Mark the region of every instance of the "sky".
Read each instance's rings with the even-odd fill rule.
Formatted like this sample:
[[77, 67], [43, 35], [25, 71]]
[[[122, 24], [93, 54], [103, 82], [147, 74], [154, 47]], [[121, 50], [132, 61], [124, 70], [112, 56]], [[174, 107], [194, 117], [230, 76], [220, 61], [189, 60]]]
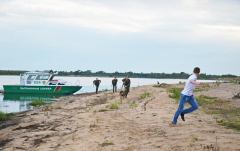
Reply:
[[229, 74], [240, 75], [239, 67], [240, 63], [240, 0], [234, 0], [150, 0], [89, 0], [85, 1], [81, 0], [0, 0], [0, 70], [26, 70], [30, 71], [51, 69], [61, 71], [91, 70], [94, 72], [98, 71], [113, 72], [129, 72], [127, 71], [148, 73], [152, 72], [157, 73], [174, 73], [182, 72], [191, 73], [194, 67], [201, 67], [201, 73], [214, 74]]

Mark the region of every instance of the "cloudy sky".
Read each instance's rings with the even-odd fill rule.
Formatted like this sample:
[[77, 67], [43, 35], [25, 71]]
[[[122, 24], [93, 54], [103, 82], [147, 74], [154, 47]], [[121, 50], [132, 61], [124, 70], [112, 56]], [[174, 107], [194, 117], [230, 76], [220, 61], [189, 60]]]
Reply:
[[118, 71], [123, 72], [127, 71], [140, 72], [163, 72], [167, 73], [178, 72], [184, 72], [191, 73], [194, 67], [200, 66], [202, 73], [213, 74], [231, 74], [240, 75], [240, 0], [170, 0], [166, 1], [160, 0], [89, 0], [85, 1], [77, 0], [0, 0], [0, 70], [43, 70], [48, 69], [70, 71], [81, 70], [85, 70], [113, 72]]

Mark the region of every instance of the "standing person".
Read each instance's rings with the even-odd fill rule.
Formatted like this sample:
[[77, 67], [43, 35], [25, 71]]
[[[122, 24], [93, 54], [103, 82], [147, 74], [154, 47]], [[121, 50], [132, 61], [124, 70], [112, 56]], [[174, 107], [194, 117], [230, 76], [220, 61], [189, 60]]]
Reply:
[[98, 94], [98, 88], [101, 82], [101, 80], [97, 80], [99, 79], [97, 77], [96, 80], [93, 81], [93, 83], [96, 87], [96, 94]]
[[[193, 71], [193, 74], [189, 77], [187, 81], [184, 89], [181, 93], [179, 105], [178, 109], [175, 114], [174, 117], [174, 118], [171, 124], [168, 125], [171, 127], [176, 126], [179, 115], [181, 115], [181, 118], [184, 122], [185, 120], [184, 115], [192, 112], [198, 109], [198, 105], [192, 94], [194, 89], [195, 85], [202, 85], [201, 81], [200, 83], [196, 82], [198, 75], [199, 77], [200, 72], [200, 68], [196, 67], [195, 67]], [[184, 109], [184, 106], [188, 101], [191, 106], [191, 107], [187, 109]]]
[[117, 85], [118, 79], [116, 79], [116, 76], [112, 81], [113, 89], [113, 94], [115, 89], [115, 92], [117, 92]]
[[125, 98], [127, 98], [127, 96], [130, 90], [130, 83], [131, 83], [128, 75], [126, 78], [122, 80], [123, 82], [123, 83], [125, 90]]

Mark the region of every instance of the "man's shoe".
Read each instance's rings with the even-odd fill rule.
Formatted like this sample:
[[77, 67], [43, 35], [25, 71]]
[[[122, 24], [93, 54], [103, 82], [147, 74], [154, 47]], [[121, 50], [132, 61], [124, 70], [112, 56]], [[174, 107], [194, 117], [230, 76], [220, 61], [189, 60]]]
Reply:
[[185, 121], [184, 116], [184, 114], [183, 113], [179, 114], [181, 115], [181, 119], [184, 121]]
[[177, 127], [177, 125], [173, 123], [171, 123], [170, 122], [169, 127]]

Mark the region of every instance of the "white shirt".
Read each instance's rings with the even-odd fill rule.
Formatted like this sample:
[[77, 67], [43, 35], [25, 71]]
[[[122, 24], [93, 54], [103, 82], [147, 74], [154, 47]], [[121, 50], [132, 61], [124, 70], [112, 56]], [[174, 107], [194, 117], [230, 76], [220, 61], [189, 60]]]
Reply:
[[194, 74], [192, 75], [188, 78], [188, 79], [184, 89], [181, 93], [188, 96], [191, 96], [193, 92], [194, 87], [195, 89], [195, 84], [191, 83], [191, 79], [192, 80], [196, 81], [197, 80], [197, 76]]

